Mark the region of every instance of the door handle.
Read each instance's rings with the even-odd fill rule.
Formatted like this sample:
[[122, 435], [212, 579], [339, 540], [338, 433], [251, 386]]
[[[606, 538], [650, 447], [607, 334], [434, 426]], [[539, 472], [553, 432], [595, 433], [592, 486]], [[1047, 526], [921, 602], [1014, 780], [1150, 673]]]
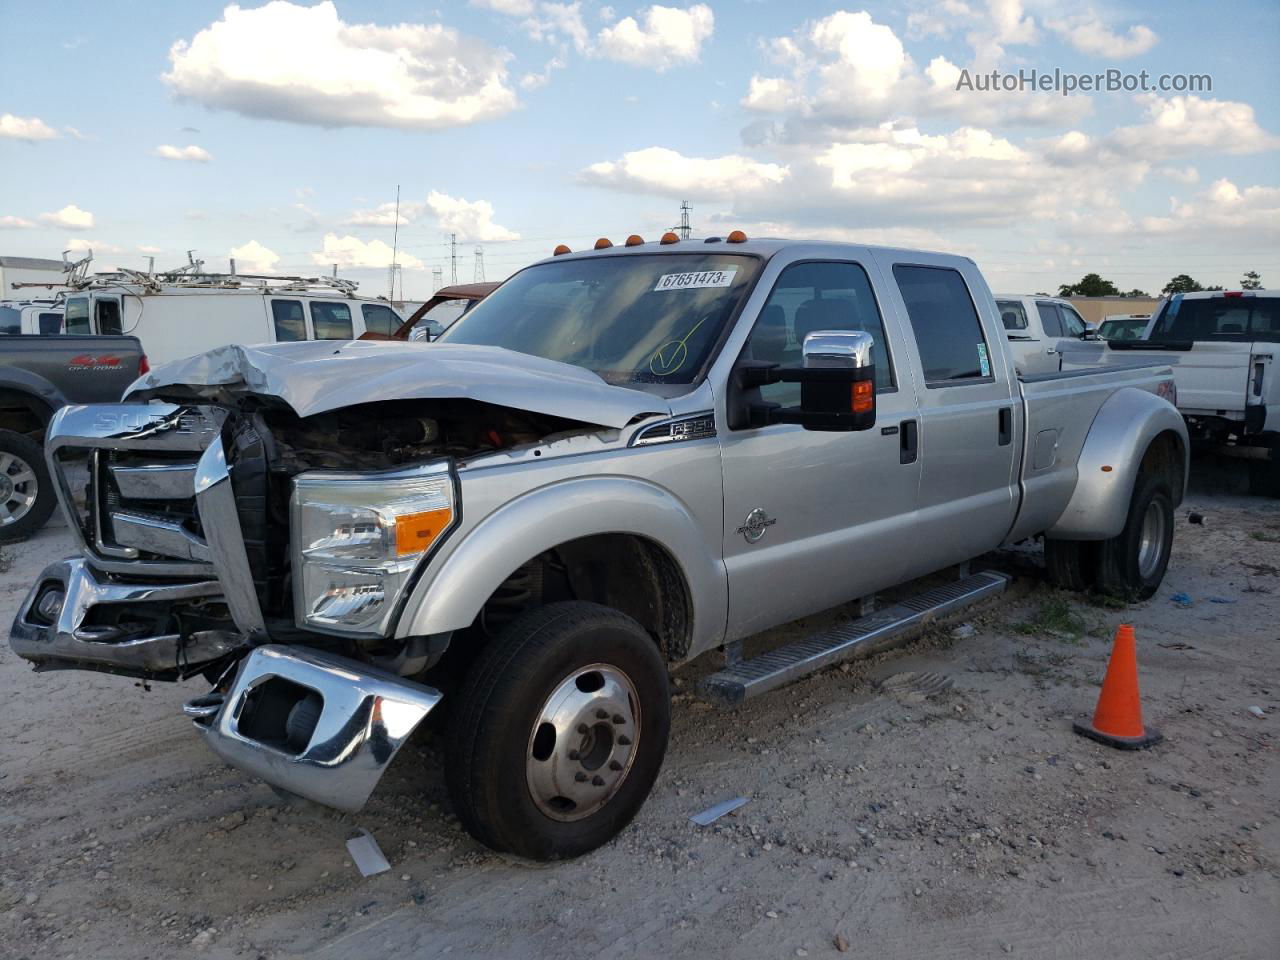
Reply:
[[998, 443], [1002, 446], [1011, 444], [1012, 438], [1012, 409], [1008, 407], [999, 409], [998, 420]]
[[900, 423], [900, 464], [909, 464], [915, 462], [918, 456], [918, 424], [916, 420], [905, 420]]

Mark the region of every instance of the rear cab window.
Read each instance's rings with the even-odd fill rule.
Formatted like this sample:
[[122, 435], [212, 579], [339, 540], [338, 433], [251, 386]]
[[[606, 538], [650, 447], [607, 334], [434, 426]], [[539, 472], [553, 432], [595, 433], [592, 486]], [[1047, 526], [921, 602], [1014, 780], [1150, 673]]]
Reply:
[[993, 382], [991, 356], [977, 312], [965, 281], [957, 270], [947, 267], [896, 264], [893, 273], [905, 304], [919, 354], [927, 388]]
[[1155, 341], [1255, 341], [1280, 342], [1280, 297], [1244, 296], [1220, 296], [1192, 299], [1175, 296], [1166, 301], [1148, 339]]
[[311, 301], [310, 306], [312, 323], [315, 339], [320, 340], [354, 340], [354, 333], [351, 313], [348, 304], [320, 301]]
[[[878, 392], [892, 391], [896, 384], [880, 312], [864, 267], [852, 262], [811, 261], [791, 264], [782, 271], [756, 321], [742, 355], [751, 359], [786, 365], [801, 364], [804, 337], [819, 330], [863, 331], [870, 334], [874, 342], [872, 354]], [[775, 383], [760, 388], [762, 400], [788, 406], [800, 403], [800, 383]]]
[[42, 312], [38, 316], [38, 330], [41, 335], [56, 335], [62, 333], [62, 326], [63, 316], [59, 313]]
[[295, 300], [272, 300], [271, 305], [275, 342], [296, 342], [308, 339], [302, 303]]

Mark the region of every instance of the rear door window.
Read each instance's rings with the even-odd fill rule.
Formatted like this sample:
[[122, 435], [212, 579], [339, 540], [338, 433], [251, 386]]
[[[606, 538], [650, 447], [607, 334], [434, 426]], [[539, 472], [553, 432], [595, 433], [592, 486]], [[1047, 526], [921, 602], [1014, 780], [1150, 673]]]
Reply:
[[87, 335], [92, 333], [90, 322], [89, 300], [86, 296], [67, 299], [65, 310], [65, 332], [70, 335]]
[[307, 333], [302, 305], [300, 301], [288, 300], [273, 300], [271, 304], [275, 337], [276, 342], [292, 342], [303, 341], [307, 339]]
[[354, 340], [353, 324], [348, 304], [318, 301], [312, 301], [310, 305], [314, 335], [317, 340]]
[[102, 335], [118, 335], [123, 334], [120, 301], [113, 298], [94, 298], [97, 332]]
[[1002, 323], [1006, 331], [1018, 333], [1027, 332], [1028, 328], [1028, 320], [1023, 302], [1015, 300], [999, 300], [997, 304], [1001, 317]]
[[940, 387], [968, 382], [987, 382], [991, 380], [991, 359], [974, 303], [960, 272], [950, 268], [898, 264], [894, 266], [893, 273], [905, 303], [928, 387]]
[[1037, 302], [1037, 307], [1046, 336], [1052, 338], [1059, 338], [1064, 336], [1062, 323], [1056, 304], [1045, 302]]
[[56, 313], [45, 313], [43, 312], [38, 315], [38, 330], [41, 335], [56, 335], [61, 333], [63, 319], [62, 314]]
[[394, 334], [401, 324], [400, 318], [388, 307], [374, 304], [363, 304], [361, 308], [366, 332], [390, 336]]

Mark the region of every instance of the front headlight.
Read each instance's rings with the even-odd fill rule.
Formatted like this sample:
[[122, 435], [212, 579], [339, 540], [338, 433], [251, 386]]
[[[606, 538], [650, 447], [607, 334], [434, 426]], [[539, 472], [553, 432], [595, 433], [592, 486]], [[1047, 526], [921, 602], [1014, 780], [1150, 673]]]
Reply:
[[299, 626], [359, 636], [384, 635], [396, 600], [421, 557], [452, 528], [456, 513], [453, 478], [446, 463], [376, 474], [309, 472], [294, 477], [291, 507], [291, 524], [295, 618]]

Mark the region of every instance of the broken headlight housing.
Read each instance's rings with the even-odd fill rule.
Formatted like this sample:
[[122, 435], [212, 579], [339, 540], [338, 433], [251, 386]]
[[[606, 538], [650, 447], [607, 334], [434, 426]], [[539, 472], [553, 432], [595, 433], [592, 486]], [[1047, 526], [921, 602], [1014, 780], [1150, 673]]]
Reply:
[[386, 635], [397, 600], [423, 556], [450, 532], [458, 515], [455, 479], [447, 462], [377, 473], [307, 472], [294, 477], [291, 507], [292, 568], [295, 621], [301, 627], [354, 636], [369, 637]]

